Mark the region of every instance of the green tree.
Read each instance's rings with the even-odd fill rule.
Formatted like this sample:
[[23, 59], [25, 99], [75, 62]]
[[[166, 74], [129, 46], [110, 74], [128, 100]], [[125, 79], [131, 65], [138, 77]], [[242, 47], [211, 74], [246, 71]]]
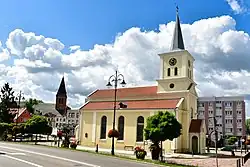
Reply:
[[47, 128], [49, 127], [48, 122], [46, 118], [47, 117], [36, 115], [32, 116], [25, 124], [25, 128], [29, 133], [36, 134], [47, 134]]
[[52, 131], [52, 128], [48, 125], [48, 121], [47, 121], [46, 117], [38, 115], [33, 115], [25, 124], [25, 131], [29, 133], [36, 134], [36, 142], [37, 140], [37, 135], [39, 134], [43, 134], [48, 135], [49, 131]]
[[145, 134], [145, 139], [147, 140], [151, 140], [153, 144], [151, 146], [152, 155], [152, 159], [157, 160], [159, 159], [160, 148], [159, 144], [166, 140], [172, 140], [179, 137], [181, 134], [182, 125], [180, 124], [172, 113], [166, 111], [166, 112], [159, 111], [157, 114], [147, 118], [147, 125], [145, 129], [144, 128]]
[[246, 127], [246, 131], [247, 135], [250, 135], [250, 119], [249, 117], [246, 121], [245, 125]]
[[9, 83], [5, 83], [3, 87], [1, 89], [0, 100], [1, 98], [0, 107], [0, 122], [10, 123], [13, 122], [14, 115], [13, 115], [8, 111], [10, 111], [9, 108], [13, 105], [14, 101], [14, 92], [12, 87], [10, 87]]
[[[34, 114], [35, 114], [34, 104], [35, 105], [39, 105], [37, 104], [44, 103], [40, 100], [34, 99], [31, 98], [25, 102], [25, 106], [29, 112], [29, 113]], [[38, 113], [37, 115], [39, 115]]]
[[233, 136], [231, 136], [230, 138], [229, 136], [228, 143], [230, 145], [234, 145], [236, 141], [237, 142], [238, 141], [237, 137]]

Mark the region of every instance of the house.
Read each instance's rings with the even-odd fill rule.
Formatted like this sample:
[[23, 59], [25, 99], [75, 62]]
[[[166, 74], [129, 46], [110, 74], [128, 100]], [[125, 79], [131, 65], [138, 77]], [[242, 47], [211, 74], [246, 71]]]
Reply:
[[[157, 85], [153, 86], [122, 88], [117, 89], [116, 118], [116, 128], [120, 132], [120, 136], [115, 141], [115, 149], [126, 149], [130, 147], [142, 146], [147, 150], [150, 142], [145, 140], [144, 135], [144, 130], [147, 118], [155, 114], [159, 111], [167, 111], [173, 113], [178, 121], [182, 124], [182, 135], [172, 141], [167, 140], [162, 144], [166, 152], [185, 152], [204, 153], [205, 149], [206, 131], [204, 121], [197, 119], [197, 102], [198, 98], [196, 90], [196, 84], [194, 80], [194, 58], [185, 48], [183, 40], [178, 11], [176, 17], [176, 22], [171, 46], [168, 52], [159, 54], [160, 60], [160, 77], [157, 81]], [[102, 148], [111, 148], [111, 140], [107, 136], [108, 131], [112, 129], [114, 105], [114, 89], [101, 89], [93, 92], [87, 97], [87, 101], [80, 109], [80, 123], [79, 132], [80, 144], [84, 146], [90, 146], [94, 147], [97, 143]], [[126, 107], [120, 107], [119, 104], [126, 104]]]
[[14, 115], [15, 115], [13, 122], [22, 123], [26, 122], [27, 120], [31, 118], [31, 114], [29, 112], [26, 107], [23, 107], [19, 108], [10, 108], [10, 111], [9, 112]]

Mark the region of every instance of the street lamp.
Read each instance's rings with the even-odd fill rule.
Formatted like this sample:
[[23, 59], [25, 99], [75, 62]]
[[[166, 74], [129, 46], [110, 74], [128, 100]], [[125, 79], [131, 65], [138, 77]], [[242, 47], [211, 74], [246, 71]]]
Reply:
[[[215, 145], [216, 159], [216, 167], [218, 167], [218, 155], [217, 151], [218, 151], [217, 145], [218, 137], [217, 125], [217, 121], [214, 115], [213, 117], [209, 117], [209, 118], [213, 118], [214, 128], [214, 130], [212, 131], [207, 135], [208, 137], [209, 142], [210, 142], [211, 138], [211, 135], [214, 131], [215, 139]], [[208, 152], [209, 150], [209, 143], [208, 144]]]
[[[126, 83], [124, 79], [124, 76], [122, 74], [118, 74], [117, 70], [116, 70], [114, 75], [110, 76], [110, 77], [106, 86], [110, 88], [111, 87], [113, 86], [112, 83], [114, 84], [114, 103], [113, 118], [113, 132], [115, 129], [115, 125], [116, 109], [117, 93], [117, 89], [118, 83], [122, 85], [123, 87], [127, 84]], [[112, 143], [111, 154], [114, 155], [114, 135], [112, 138]]]
[[[16, 127], [17, 129], [18, 121], [19, 112], [20, 104], [21, 100], [25, 100], [24, 95], [24, 94], [21, 90], [17, 95], [15, 99], [16, 100], [18, 101], [17, 109], [16, 120]], [[16, 128], [15, 137], [15, 142], [16, 140], [17, 134], [17, 130]]]

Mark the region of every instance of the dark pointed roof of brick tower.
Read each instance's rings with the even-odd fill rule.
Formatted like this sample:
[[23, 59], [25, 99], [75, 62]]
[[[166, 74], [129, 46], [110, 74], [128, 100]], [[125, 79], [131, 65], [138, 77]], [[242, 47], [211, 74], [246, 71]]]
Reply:
[[170, 49], [171, 51], [176, 50], [185, 50], [183, 38], [181, 29], [179, 16], [178, 11], [178, 5], [176, 8], [176, 20], [174, 32], [172, 40], [172, 43]]
[[67, 96], [67, 93], [65, 84], [64, 77], [62, 79], [58, 90], [56, 96], [60, 95], [64, 95]]

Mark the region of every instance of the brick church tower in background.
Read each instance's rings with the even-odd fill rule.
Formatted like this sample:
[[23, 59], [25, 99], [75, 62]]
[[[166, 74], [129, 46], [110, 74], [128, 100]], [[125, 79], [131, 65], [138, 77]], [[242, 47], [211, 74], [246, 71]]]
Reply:
[[67, 112], [68, 107], [67, 106], [67, 93], [65, 84], [64, 77], [63, 77], [60, 84], [59, 88], [56, 95], [56, 103], [55, 108], [61, 115], [65, 115]]

